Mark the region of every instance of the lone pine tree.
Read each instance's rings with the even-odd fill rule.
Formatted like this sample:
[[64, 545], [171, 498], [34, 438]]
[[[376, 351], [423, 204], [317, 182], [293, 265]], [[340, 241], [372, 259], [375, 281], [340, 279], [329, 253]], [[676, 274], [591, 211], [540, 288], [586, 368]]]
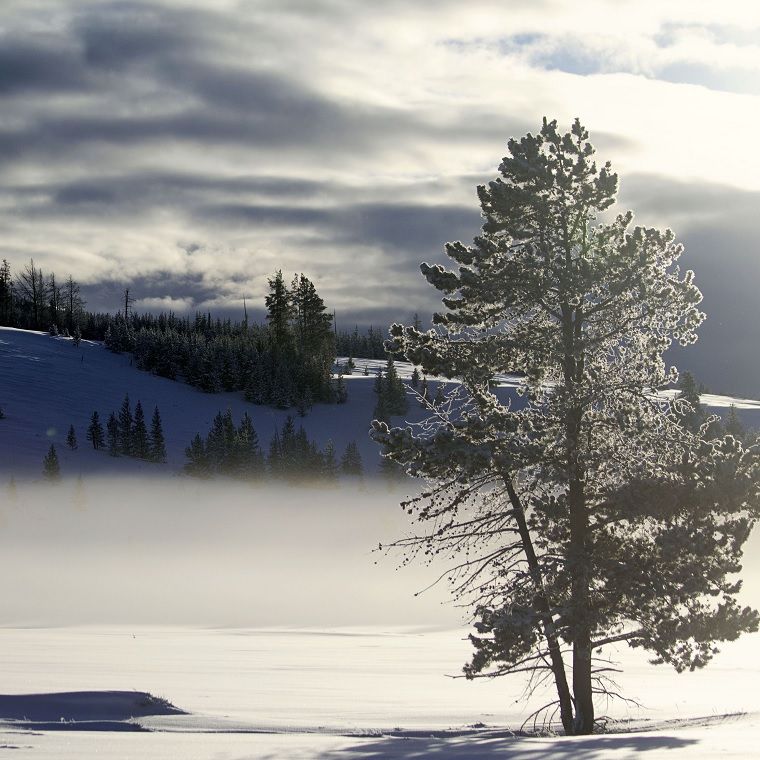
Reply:
[[[555, 709], [567, 734], [588, 734], [594, 729], [594, 696], [605, 689], [604, 664], [597, 665], [593, 653], [616, 641], [651, 651], [657, 661], [682, 670], [703, 667], [717, 650], [715, 643], [758, 628], [758, 613], [736, 602], [742, 546], [758, 514], [758, 456], [734, 437], [709, 438], [705, 430], [682, 425], [671, 400], [656, 391], [678, 381], [677, 371], [666, 368], [662, 355], [673, 342], [690, 345], [703, 318], [692, 274], [676, 267], [682, 251], [672, 232], [633, 226], [630, 211], [600, 223], [597, 216], [614, 204], [618, 182], [608, 163], [598, 168], [587, 132], [577, 120], [567, 135], [546, 119], [539, 133], [511, 141], [497, 179], [477, 189], [485, 224], [472, 245], [449, 243], [445, 248], [456, 269], [422, 264], [425, 279], [443, 293], [444, 312], [435, 315], [433, 331], [392, 325], [389, 349], [436, 375], [461, 380], [459, 397], [422, 426], [390, 429], [385, 422], [373, 422], [373, 434], [386, 455], [429, 483], [422, 495], [403, 504], [422, 526], [420, 538], [401, 539], [394, 546], [450, 558], [454, 591], [461, 601], [471, 600], [475, 624], [473, 660], [464, 668], [468, 678], [545, 670], [556, 688]], [[519, 371], [523, 405], [505, 403], [489, 382], [496, 374]]]

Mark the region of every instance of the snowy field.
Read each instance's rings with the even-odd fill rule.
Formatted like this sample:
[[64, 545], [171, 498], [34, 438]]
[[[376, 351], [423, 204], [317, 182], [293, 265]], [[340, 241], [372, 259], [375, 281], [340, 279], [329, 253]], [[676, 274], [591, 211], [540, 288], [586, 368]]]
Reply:
[[351, 629], [233, 629], [221, 630], [149, 627], [2, 629], [1, 665], [6, 693], [53, 693], [64, 690], [100, 691], [145, 689], [170, 699], [190, 715], [138, 717], [124, 725], [149, 731], [86, 731], [87, 723], [61, 724], [61, 730], [0, 727], [0, 749], [25, 748], [20, 758], [238, 758], [453, 758], [628, 758], [632, 757], [671, 758], [753, 757], [760, 734], [760, 704], [755, 687], [758, 677], [756, 636], [729, 648], [709, 672], [679, 676], [630, 659], [622, 686], [645, 703], [643, 708], [610, 710], [626, 721], [610, 727], [610, 733], [588, 738], [516, 738], [504, 727], [518, 727], [528, 708], [516, 683], [501, 681], [469, 683], [443, 675], [466, 653], [460, 630], [408, 631], [378, 627]]
[[[236, 418], [247, 408], [264, 442], [287, 414], [246, 404], [238, 394], [211, 395], [134, 370], [129, 361], [98, 346], [3, 328], [0, 339], [0, 479], [0, 756], [48, 760], [120, 758], [200, 760], [430, 758], [442, 760], [591, 758], [671, 760], [756, 757], [760, 738], [760, 635], [729, 643], [704, 671], [685, 675], [647, 664], [645, 655], [620, 648], [620, 691], [640, 704], [599, 704], [599, 714], [610, 716], [609, 733], [587, 738], [530, 738], [511, 735], [534, 709], [552, 697], [544, 691], [527, 698], [520, 679], [469, 682], [457, 677], [470, 654], [465, 613], [449, 604], [445, 589], [436, 587], [417, 597], [441, 569], [416, 565], [397, 570], [399, 558], [372, 550], [409, 530], [398, 500], [405, 492], [370, 480], [317, 489], [197, 481], [178, 475], [184, 447], [195, 432], [205, 432], [216, 412], [230, 405]], [[160, 405], [170, 458], [164, 467], [88, 450], [83, 431], [94, 408], [103, 416], [119, 406], [126, 391], [147, 409]], [[362, 362], [350, 379], [348, 405], [317, 408], [302, 422], [322, 444], [331, 437], [339, 448], [355, 437], [367, 464], [378, 457], [366, 434], [374, 402], [371, 377], [363, 377]], [[755, 533], [747, 544], [743, 600], [760, 608], [760, 537]], [[41, 460], [51, 441], [56, 442], [65, 478], [58, 486], [40, 482]], [[72, 422], [79, 433], [80, 449], [68, 452], [63, 439]], [[744, 420], [760, 419], [757, 403], [742, 403]], [[166, 714], [165, 699], [187, 714]], [[718, 409], [727, 399], [709, 399]]]
[[[760, 734], [758, 634], [727, 645], [708, 669], [687, 675], [648, 665], [643, 655], [620, 648], [621, 691], [641, 704], [600, 704], [599, 711], [615, 719], [608, 734], [582, 739], [512, 737], [510, 733], [548, 697], [546, 691], [526, 699], [521, 679], [468, 681], [455, 677], [470, 654], [465, 621], [440, 588], [414, 596], [433, 579], [435, 568], [415, 566], [395, 571], [396, 560], [371, 548], [404, 532], [405, 518], [396, 504], [399, 493], [349, 486], [318, 493], [298, 488], [255, 488], [245, 485], [196, 484], [172, 478], [136, 484], [127, 480], [67, 481], [56, 487], [22, 482], [2, 506], [0, 537], [0, 664], [4, 696], [91, 691], [91, 714], [79, 701], [77, 714], [45, 715], [42, 725], [3, 723], [0, 748], [22, 747], [30, 758], [418, 758], [628, 758], [643, 750], [652, 758], [750, 757]], [[171, 702], [189, 715], [141, 716], [128, 704], [115, 717], [127, 731], [96, 723], [104, 692], [149, 693]], [[760, 604], [760, 542], [755, 534], [748, 545], [743, 600]]]

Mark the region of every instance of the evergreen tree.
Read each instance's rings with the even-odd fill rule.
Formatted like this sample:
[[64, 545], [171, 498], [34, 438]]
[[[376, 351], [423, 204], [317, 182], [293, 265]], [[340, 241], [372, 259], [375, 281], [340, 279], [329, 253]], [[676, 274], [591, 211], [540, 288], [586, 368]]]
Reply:
[[397, 373], [393, 356], [389, 355], [387, 359], [385, 371], [385, 381], [383, 386], [383, 390], [385, 395], [385, 405], [387, 410], [390, 415], [402, 415], [407, 412], [408, 406], [405, 387]]
[[276, 428], [274, 434], [270, 442], [269, 450], [267, 459], [267, 463], [270, 475], [274, 477], [278, 477], [282, 475], [284, 470], [283, 463], [283, 454], [281, 441], [279, 432]]
[[415, 365], [411, 377], [411, 387], [416, 390], [418, 388], [420, 381], [420, 374], [418, 369]]
[[443, 389], [443, 383], [438, 381], [436, 388], [436, 392], [432, 402], [434, 407], [438, 408], [442, 406], [445, 401], [445, 397]]
[[133, 418], [128, 393], [123, 400], [119, 413], [118, 420], [118, 453], [129, 456], [133, 455]]
[[686, 371], [679, 376], [678, 387], [679, 392], [677, 401], [674, 405], [674, 411], [681, 424], [693, 432], [697, 432], [705, 421], [706, 415], [700, 400], [700, 395], [695, 378], [690, 372]]
[[98, 450], [100, 448], [104, 445], [104, 431], [97, 411], [94, 411], [91, 417], [91, 420], [86, 433], [87, 440], [91, 441], [94, 449]]
[[5, 258], [0, 265], [0, 324], [5, 325], [11, 325], [13, 320], [13, 281], [10, 264]]
[[729, 412], [726, 420], [724, 424], [724, 429], [725, 433], [731, 435], [740, 440], [744, 441], [747, 435], [746, 429], [739, 418], [737, 412], [735, 404], [731, 404], [729, 408]]
[[[389, 456], [429, 481], [424, 493], [405, 504], [423, 526], [421, 539], [400, 544], [429, 555], [460, 553], [451, 577], [460, 599], [473, 602], [477, 629], [470, 637], [476, 651], [464, 674], [470, 677], [544, 671], [554, 679], [557, 709], [566, 734], [588, 734], [594, 729], [594, 689], [604, 688], [604, 673], [593, 669], [592, 654], [618, 641], [651, 651], [657, 663], [669, 663], [678, 670], [702, 668], [716, 652], [715, 643], [758, 628], [758, 613], [736, 601], [739, 586], [731, 576], [740, 566], [741, 547], [758, 515], [759, 455], [731, 437], [710, 441], [679, 423], [667, 398], [652, 399], [651, 389], [665, 388], [678, 378], [662, 360], [672, 342], [690, 345], [704, 316], [697, 308], [701, 298], [690, 271], [682, 274], [676, 265], [682, 250], [671, 233], [633, 226], [630, 212], [600, 224], [597, 217], [614, 203], [618, 180], [608, 164], [597, 167], [586, 130], [577, 121], [565, 136], [546, 120], [538, 134], [511, 141], [496, 180], [478, 188], [484, 224], [471, 246], [451, 242], [446, 248], [454, 269], [422, 264], [422, 273], [443, 295], [444, 312], [434, 315], [435, 329], [425, 332], [394, 324], [390, 349], [438, 377], [459, 378], [468, 405], [449, 416], [440, 412], [417, 430], [374, 423], [372, 432]], [[500, 402], [490, 386], [492, 377], [509, 370], [520, 372], [524, 404], [519, 409]]]
[[342, 374], [338, 374], [335, 387], [335, 400], [337, 404], [343, 404], [347, 402], [348, 398], [348, 391]]
[[119, 423], [117, 419], [116, 414], [112, 411], [107, 422], [107, 441], [109, 453], [112, 456], [118, 456], [120, 452], [120, 440]]
[[260, 477], [264, 470], [264, 459], [260, 447], [259, 440], [250, 415], [245, 411], [237, 432], [236, 455], [237, 463], [236, 470], [238, 475], [245, 478], [253, 478]]
[[52, 443], [48, 452], [44, 458], [43, 463], [43, 475], [47, 481], [56, 481], [60, 479], [60, 466], [55, 447]]
[[166, 453], [165, 440], [162, 428], [162, 424], [158, 406], [156, 406], [152, 417], [151, 424], [149, 442], [149, 457], [152, 461], [161, 463], [166, 462]]
[[363, 468], [362, 459], [357, 445], [355, 441], [351, 441], [347, 445], [341, 460], [341, 470], [345, 475], [356, 476], [361, 476], [363, 473]]
[[198, 477], [208, 477], [210, 473], [209, 463], [204, 442], [200, 434], [196, 434], [189, 446], [185, 449], [185, 453], [188, 460], [184, 468], [186, 472]]
[[72, 451], [78, 448], [76, 433], [73, 424], [71, 424], [67, 434], [66, 442], [68, 446]]
[[131, 448], [132, 456], [142, 459], [148, 459], [150, 456], [150, 450], [148, 434], [145, 422], [144, 413], [140, 400], [139, 399], [135, 407], [131, 439]]
[[268, 280], [270, 291], [265, 300], [267, 311], [266, 317], [271, 333], [273, 344], [279, 351], [287, 351], [292, 345], [292, 336], [290, 330], [290, 320], [292, 313], [291, 298], [281, 270], [278, 270], [273, 278]]
[[296, 409], [300, 417], [305, 417], [306, 415], [311, 409], [313, 405], [313, 398], [311, 390], [307, 385], [297, 393], [296, 402]]
[[234, 453], [237, 435], [230, 408], [223, 413], [219, 412], [214, 418], [211, 429], [206, 439], [205, 451], [211, 473], [233, 474], [236, 466]]
[[339, 470], [334, 443], [331, 439], [327, 441], [322, 457], [323, 459], [322, 471], [323, 477], [329, 482], [335, 482], [338, 478]]
[[313, 284], [304, 274], [300, 274], [293, 281], [289, 295], [294, 323], [294, 331], [297, 347], [300, 354], [318, 357], [329, 366], [333, 363], [335, 352], [335, 344], [332, 326], [332, 316], [328, 314], [324, 302], [317, 293]]

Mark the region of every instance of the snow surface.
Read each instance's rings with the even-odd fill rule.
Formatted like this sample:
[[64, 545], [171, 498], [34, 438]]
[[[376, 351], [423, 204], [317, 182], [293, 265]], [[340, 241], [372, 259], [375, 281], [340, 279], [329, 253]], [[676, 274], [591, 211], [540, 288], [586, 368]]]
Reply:
[[[40, 477], [43, 459], [51, 443], [55, 443], [63, 474], [71, 476], [112, 473], [152, 475], [179, 472], [186, 461], [183, 451], [196, 433], [206, 434], [216, 413], [231, 408], [236, 423], [248, 410], [265, 451], [275, 430], [280, 428], [290, 413], [322, 447], [332, 438], [339, 456], [350, 441], [357, 441], [367, 473], [375, 471], [380, 461], [377, 447], [367, 436], [376, 401], [373, 389], [374, 375], [384, 367], [385, 361], [357, 359], [354, 374], [345, 377], [350, 395], [345, 405], [316, 405], [304, 419], [297, 418], [294, 410], [284, 411], [249, 404], [240, 393], [207, 394], [190, 386], [135, 369], [128, 355], [112, 353], [100, 343], [83, 341], [76, 348], [71, 339], [41, 333], [0, 327], [0, 404], [6, 416], [0, 422], [0, 476]], [[92, 412], [97, 410], [104, 426], [111, 411], [117, 412], [127, 392], [133, 406], [141, 400], [148, 423], [155, 405], [160, 406], [169, 462], [164, 466], [122, 457], [110, 457], [106, 451], [93, 451], [85, 436]], [[705, 396], [702, 401], [720, 413], [731, 403], [735, 403], [744, 422], [760, 428], [760, 402], [719, 396]], [[501, 396], [513, 396], [518, 381], [511, 375], [498, 376]], [[80, 448], [71, 452], [65, 444], [69, 425], [74, 424]], [[423, 418], [424, 412], [412, 397], [407, 418], [413, 421]], [[400, 361], [397, 366], [400, 377], [409, 378], [414, 366]], [[429, 392], [434, 395], [438, 380], [430, 377]], [[362, 375], [366, 365], [370, 376]]]
[[[620, 647], [620, 691], [641, 703], [600, 705], [600, 714], [612, 715], [614, 732], [587, 738], [524, 738], [510, 735], [547, 694], [526, 698], [521, 679], [467, 681], [456, 677], [471, 653], [461, 612], [447, 603], [445, 588], [414, 596], [436, 577], [436, 568], [416, 565], [396, 570], [399, 558], [371, 550], [409, 529], [397, 499], [404, 493], [370, 481], [345, 483], [340, 489], [313, 489], [199, 481], [177, 476], [189, 438], [207, 430], [216, 411], [231, 407], [237, 420], [247, 408], [264, 443], [288, 414], [248, 404], [237, 394], [207, 395], [188, 386], [142, 373], [98, 344], [84, 342], [77, 350], [68, 339], [0, 328], [0, 467], [0, 673], [0, 754], [37, 760], [105, 758], [198, 759], [328, 758], [332, 760], [435, 757], [440, 760], [596, 758], [669, 760], [756, 756], [760, 735], [760, 700], [758, 693], [760, 635], [751, 635], [722, 647], [722, 652], [704, 671], [682, 674], [647, 664], [645, 654]], [[90, 450], [83, 434], [94, 408], [105, 418], [121, 404], [125, 391], [149, 413], [160, 405], [169, 452], [165, 467]], [[339, 448], [356, 438], [367, 464], [378, 459], [366, 434], [375, 401], [370, 378], [361, 375], [364, 360], [357, 360], [346, 406], [317, 406], [302, 423], [321, 444], [331, 437]], [[747, 547], [742, 599], [760, 607], [760, 538], [754, 534]], [[57, 721], [22, 729], [9, 722], [21, 694], [48, 706], [41, 722], [62, 711]], [[131, 705], [146, 693], [168, 700], [189, 715], [133, 716]], [[54, 486], [38, 482], [42, 458], [53, 440], [68, 480]], [[739, 402], [743, 419], [758, 425], [760, 404]], [[70, 423], [77, 428], [80, 449], [70, 452], [63, 442]], [[143, 728], [147, 731], [80, 730], [99, 719], [98, 728]], [[515, 387], [515, 379], [503, 378], [505, 394]], [[412, 367], [399, 363], [399, 374], [409, 376]], [[702, 398], [718, 408], [726, 399]], [[384, 362], [368, 362], [371, 374]], [[109, 698], [113, 710], [102, 723]]]
[[22, 756], [37, 758], [328, 758], [541, 758], [629, 758], [644, 752], [654, 760], [679, 758], [752, 757], [760, 734], [760, 704], [754, 688], [758, 675], [756, 636], [726, 648], [723, 658], [708, 671], [680, 676], [666, 669], [650, 667], [628, 654], [622, 687], [646, 703], [645, 709], [619, 707], [610, 711], [626, 721], [610, 727], [611, 733], [587, 738], [529, 738], [512, 736], [505, 726], [517, 727], [530, 708], [516, 682], [501, 680], [470, 683], [445, 677], [449, 664], [462, 658], [466, 645], [459, 630], [421, 631], [379, 628], [219, 630], [147, 627], [81, 627], [41, 629], [0, 629], [0, 667], [8, 693], [57, 691], [62, 687], [96, 691], [112, 687], [127, 692], [138, 683], [193, 713], [189, 716], [147, 717], [132, 721], [152, 733], [128, 733], [64, 730], [16, 730], [0, 722], [0, 744], [29, 748]]
[[[0, 328], [0, 404], [6, 416], [0, 422], [0, 475], [40, 477], [42, 461], [51, 443], [55, 444], [63, 475], [110, 473], [153, 475], [179, 471], [186, 461], [184, 450], [196, 433], [206, 435], [217, 412], [231, 408], [236, 424], [248, 410], [265, 451], [276, 428], [280, 429], [290, 413], [322, 447], [332, 438], [339, 457], [351, 439], [357, 442], [367, 471], [375, 470], [380, 460], [377, 446], [367, 437], [376, 400], [371, 377], [351, 384], [346, 405], [315, 405], [305, 419], [298, 418], [295, 410], [282, 411], [245, 402], [242, 393], [207, 394], [183, 383], [161, 378], [134, 368], [128, 355], [112, 353], [100, 343], [83, 341], [76, 348], [71, 339], [9, 328]], [[93, 411], [97, 410], [104, 428], [111, 410], [117, 412], [127, 392], [133, 408], [140, 399], [148, 425], [155, 405], [159, 406], [167, 446], [168, 464], [158, 465], [123, 457], [111, 458], [105, 450], [94, 451], [85, 434]], [[71, 452], [66, 445], [66, 434], [73, 423], [80, 448]]]

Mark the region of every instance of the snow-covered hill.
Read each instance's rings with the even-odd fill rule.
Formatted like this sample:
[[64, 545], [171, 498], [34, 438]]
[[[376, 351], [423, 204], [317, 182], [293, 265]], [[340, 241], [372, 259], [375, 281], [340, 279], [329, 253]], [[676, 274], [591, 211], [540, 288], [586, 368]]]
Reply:
[[[42, 461], [51, 443], [55, 443], [64, 476], [116, 473], [165, 474], [179, 472], [185, 462], [184, 450], [196, 433], [206, 434], [216, 413], [230, 408], [236, 421], [248, 410], [265, 451], [276, 428], [281, 428], [289, 412], [249, 404], [240, 393], [207, 394], [185, 384], [137, 370], [128, 355], [113, 354], [100, 343], [82, 341], [77, 348], [70, 339], [50, 336], [46, 333], [0, 328], [0, 405], [6, 417], [0, 421], [0, 474], [37, 477], [41, 474]], [[346, 405], [316, 405], [305, 418], [296, 420], [321, 447], [331, 438], [339, 455], [350, 441], [357, 441], [367, 472], [375, 471], [380, 460], [377, 448], [367, 435], [376, 400], [372, 385], [374, 376], [384, 365], [384, 361], [357, 359], [354, 374], [345, 377], [350, 393]], [[122, 457], [111, 457], [104, 451], [94, 451], [84, 436], [93, 410], [97, 410], [104, 425], [111, 411], [117, 411], [127, 393], [133, 406], [140, 399], [148, 421], [155, 405], [160, 408], [167, 445], [168, 464], [158, 465]], [[760, 427], [760, 402], [712, 395], [703, 397], [703, 402], [720, 415], [733, 402], [746, 423]], [[73, 423], [80, 447], [72, 452], [66, 445], [66, 433]], [[510, 394], [516, 383], [513, 377], [499, 377], [503, 394]], [[397, 366], [400, 377], [409, 379], [413, 367], [400, 361]], [[423, 410], [412, 400], [408, 417], [419, 420]], [[430, 394], [435, 392], [436, 380], [430, 381]], [[366, 365], [369, 375], [362, 374]]]
[[[114, 354], [99, 343], [83, 341], [76, 348], [72, 340], [43, 333], [0, 328], [0, 405], [6, 417], [0, 421], [0, 473], [9, 476], [40, 476], [43, 459], [51, 443], [55, 444], [64, 476], [116, 473], [164, 474], [178, 472], [185, 462], [184, 450], [196, 433], [206, 434], [216, 413], [230, 408], [237, 423], [248, 410], [265, 451], [276, 428], [281, 428], [289, 412], [254, 405], [245, 401], [241, 393], [206, 394], [186, 384], [158, 377], [136, 369], [128, 356]], [[123, 457], [111, 458], [105, 450], [94, 451], [85, 436], [92, 412], [98, 410], [103, 426], [112, 410], [117, 412], [127, 392], [133, 407], [140, 399], [148, 421], [155, 405], [159, 406], [166, 438], [168, 460], [166, 465], [153, 464]], [[344, 405], [315, 405], [306, 418], [297, 420], [322, 447], [331, 438], [339, 456], [351, 439], [357, 441], [367, 471], [375, 470], [380, 459], [377, 448], [367, 436], [375, 402], [371, 378], [358, 374], [349, 377], [349, 401]], [[67, 431], [73, 423], [80, 447], [72, 452], [66, 445]]]

